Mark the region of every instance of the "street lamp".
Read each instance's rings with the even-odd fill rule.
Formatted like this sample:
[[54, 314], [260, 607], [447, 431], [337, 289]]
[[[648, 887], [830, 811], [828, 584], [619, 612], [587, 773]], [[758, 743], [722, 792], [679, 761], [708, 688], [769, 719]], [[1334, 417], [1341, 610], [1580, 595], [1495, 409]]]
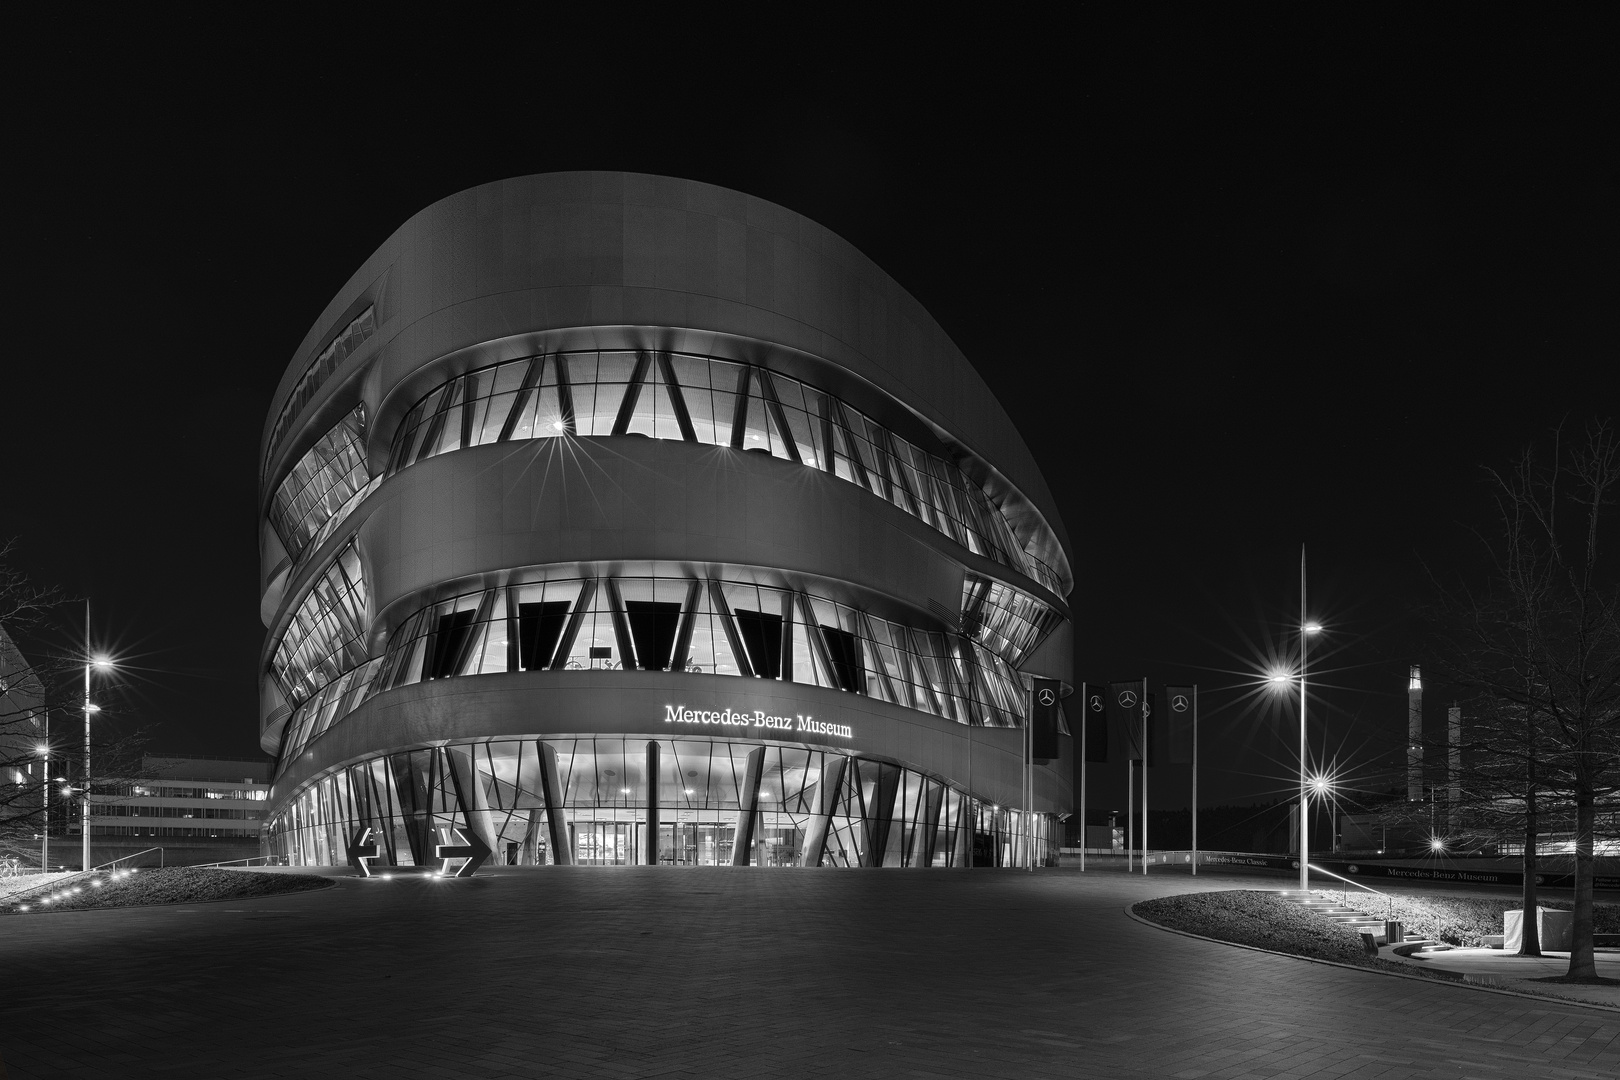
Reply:
[[[1301, 546], [1301, 605], [1298, 629], [1300, 637], [1300, 659], [1297, 677], [1299, 686], [1298, 814], [1300, 846], [1300, 892], [1309, 892], [1309, 798], [1313, 791], [1319, 795], [1326, 795], [1331, 783], [1321, 775], [1313, 777], [1308, 774], [1307, 707], [1308, 639], [1324, 629], [1321, 625], [1306, 618], [1306, 575], [1305, 548]], [[1269, 683], [1278, 688], [1293, 683], [1296, 677], [1292, 672], [1274, 671], [1267, 677]]]
[[112, 670], [114, 665], [108, 657], [90, 655], [90, 612], [88, 600], [86, 606], [86, 631], [85, 635], [86, 657], [84, 672], [84, 705], [83, 782], [81, 796], [82, 869], [88, 871], [91, 867], [91, 808], [90, 789], [91, 761], [91, 715], [101, 710], [90, 699], [90, 682], [92, 668], [105, 672]]
[[1300, 782], [1299, 814], [1300, 824], [1300, 889], [1302, 893], [1309, 893], [1309, 796], [1311, 788], [1307, 776], [1308, 751], [1307, 738], [1307, 704], [1308, 642], [1310, 637], [1322, 630], [1321, 625], [1306, 618], [1307, 600], [1306, 557], [1305, 547], [1302, 543], [1300, 569], [1301, 595], [1300, 622], [1299, 626], [1300, 640], [1299, 772]]
[[36, 754], [42, 758], [41, 775], [41, 797], [43, 818], [41, 836], [41, 874], [48, 871], [50, 814], [50, 797], [49, 793], [50, 779], [50, 749], [49, 742], [48, 709], [43, 711], [43, 721], [44, 725], [43, 740], [36, 748]]

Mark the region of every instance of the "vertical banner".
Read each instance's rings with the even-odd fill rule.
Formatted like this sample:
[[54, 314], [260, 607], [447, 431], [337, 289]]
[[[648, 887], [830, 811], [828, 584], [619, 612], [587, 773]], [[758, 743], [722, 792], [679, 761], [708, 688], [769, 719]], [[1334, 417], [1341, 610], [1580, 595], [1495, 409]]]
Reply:
[[1110, 683], [1106, 704], [1109, 719], [1110, 741], [1119, 745], [1127, 762], [1142, 760], [1145, 749], [1145, 735], [1142, 722], [1143, 718], [1142, 681]]
[[1060, 757], [1059, 739], [1060, 727], [1059, 711], [1060, 707], [1061, 683], [1055, 680], [1034, 679], [1031, 695], [1031, 757], [1037, 762], [1049, 762]]
[[1167, 709], [1165, 715], [1168, 727], [1168, 762], [1173, 765], [1190, 764], [1192, 759], [1194, 709], [1193, 705], [1195, 691], [1191, 685], [1183, 686], [1167, 686], [1165, 690]]
[[1156, 767], [1164, 763], [1164, 716], [1159, 707], [1157, 693], [1146, 693], [1142, 726], [1144, 733], [1144, 755], [1148, 767]]
[[1085, 761], [1093, 763], [1106, 763], [1109, 758], [1109, 730], [1106, 704], [1107, 688], [1104, 684], [1089, 682], [1082, 685], [1082, 693], [1085, 733]]

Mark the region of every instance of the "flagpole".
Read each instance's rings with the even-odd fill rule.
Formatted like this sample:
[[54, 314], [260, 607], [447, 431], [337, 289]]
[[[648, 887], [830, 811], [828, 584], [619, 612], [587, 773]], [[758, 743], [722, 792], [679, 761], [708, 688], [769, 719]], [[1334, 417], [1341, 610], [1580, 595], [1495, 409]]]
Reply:
[[1192, 875], [1197, 876], [1197, 815], [1198, 803], [1197, 794], [1198, 760], [1198, 687], [1195, 683], [1193, 689], [1193, 735], [1192, 758], [1192, 836], [1191, 853]]
[[1030, 819], [1030, 814], [1034, 813], [1035, 789], [1035, 724], [1024, 724], [1024, 864], [1029, 869], [1029, 873], [1035, 873], [1035, 847], [1034, 824]]
[[1083, 873], [1086, 868], [1086, 853], [1087, 835], [1086, 812], [1087, 791], [1086, 785], [1087, 733], [1089, 722], [1089, 699], [1087, 685], [1084, 681], [1080, 684], [1081, 694], [1081, 718], [1080, 787], [1079, 825], [1080, 835], [1080, 869]]
[[1128, 774], [1127, 809], [1127, 873], [1134, 872], [1134, 824], [1135, 810], [1134, 779], [1135, 765], [1128, 746], [1125, 754]]
[[1150, 748], [1150, 728], [1151, 720], [1147, 684], [1145, 676], [1142, 681], [1141, 704], [1143, 722], [1142, 729], [1142, 759], [1143, 763], [1142, 808], [1143, 823], [1142, 872], [1145, 877], [1148, 872], [1149, 825], [1148, 820], [1148, 780]]

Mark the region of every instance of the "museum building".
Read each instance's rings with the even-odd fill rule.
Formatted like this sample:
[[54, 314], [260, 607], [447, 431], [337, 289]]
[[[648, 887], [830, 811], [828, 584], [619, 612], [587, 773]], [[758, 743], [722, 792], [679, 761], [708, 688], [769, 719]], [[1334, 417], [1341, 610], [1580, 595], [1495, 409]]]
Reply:
[[580, 172], [521, 177], [464, 191], [425, 208], [397, 230], [334, 296], [293, 357], [268, 411], [261, 457], [262, 746], [276, 756], [265, 843], [296, 866], [368, 862], [468, 871], [480, 863], [963, 867], [1050, 859], [1071, 806], [1071, 740], [1026, 772], [1024, 747], [1033, 679], [1072, 684], [1071, 555], [1052, 497], [1026, 445], [975, 370], [921, 305], [856, 249], [812, 221], [760, 199], [697, 182], [635, 174]]

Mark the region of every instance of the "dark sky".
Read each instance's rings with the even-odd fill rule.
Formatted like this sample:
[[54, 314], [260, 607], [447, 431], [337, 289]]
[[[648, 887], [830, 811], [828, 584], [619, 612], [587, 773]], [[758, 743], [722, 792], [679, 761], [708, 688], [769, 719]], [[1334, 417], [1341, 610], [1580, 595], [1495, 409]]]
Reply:
[[[620, 10], [602, 24], [504, 21], [214, 23], [185, 17], [22, 24], [9, 46], [8, 352], [4, 387], [10, 483], [0, 522], [30, 574], [95, 602], [96, 635], [128, 661], [108, 724], [151, 724], [153, 748], [225, 755], [257, 753], [256, 451], [272, 391], [301, 337], [351, 271], [406, 218], [437, 198], [501, 177], [564, 169], [621, 169], [685, 176], [750, 192], [812, 217], [857, 245], [916, 295], [975, 363], [1042, 463], [1076, 547], [1079, 677], [1198, 681], [1204, 690], [1203, 800], [1247, 799], [1279, 787], [1293, 754], [1238, 690], [1296, 619], [1299, 544], [1309, 544], [1314, 613], [1325, 622], [1319, 739], [1365, 772], [1403, 744], [1409, 609], [1425, 597], [1424, 560], [1448, 573], [1469, 565], [1467, 525], [1487, 520], [1479, 473], [1567, 416], [1614, 415], [1619, 169], [1612, 25], [1448, 8], [1449, 21], [1361, 7], [1334, 20], [1290, 6], [1229, 5], [1126, 15], [1083, 6], [1009, 23], [691, 24]], [[1186, 770], [1154, 770], [1165, 804], [1185, 803]]]

